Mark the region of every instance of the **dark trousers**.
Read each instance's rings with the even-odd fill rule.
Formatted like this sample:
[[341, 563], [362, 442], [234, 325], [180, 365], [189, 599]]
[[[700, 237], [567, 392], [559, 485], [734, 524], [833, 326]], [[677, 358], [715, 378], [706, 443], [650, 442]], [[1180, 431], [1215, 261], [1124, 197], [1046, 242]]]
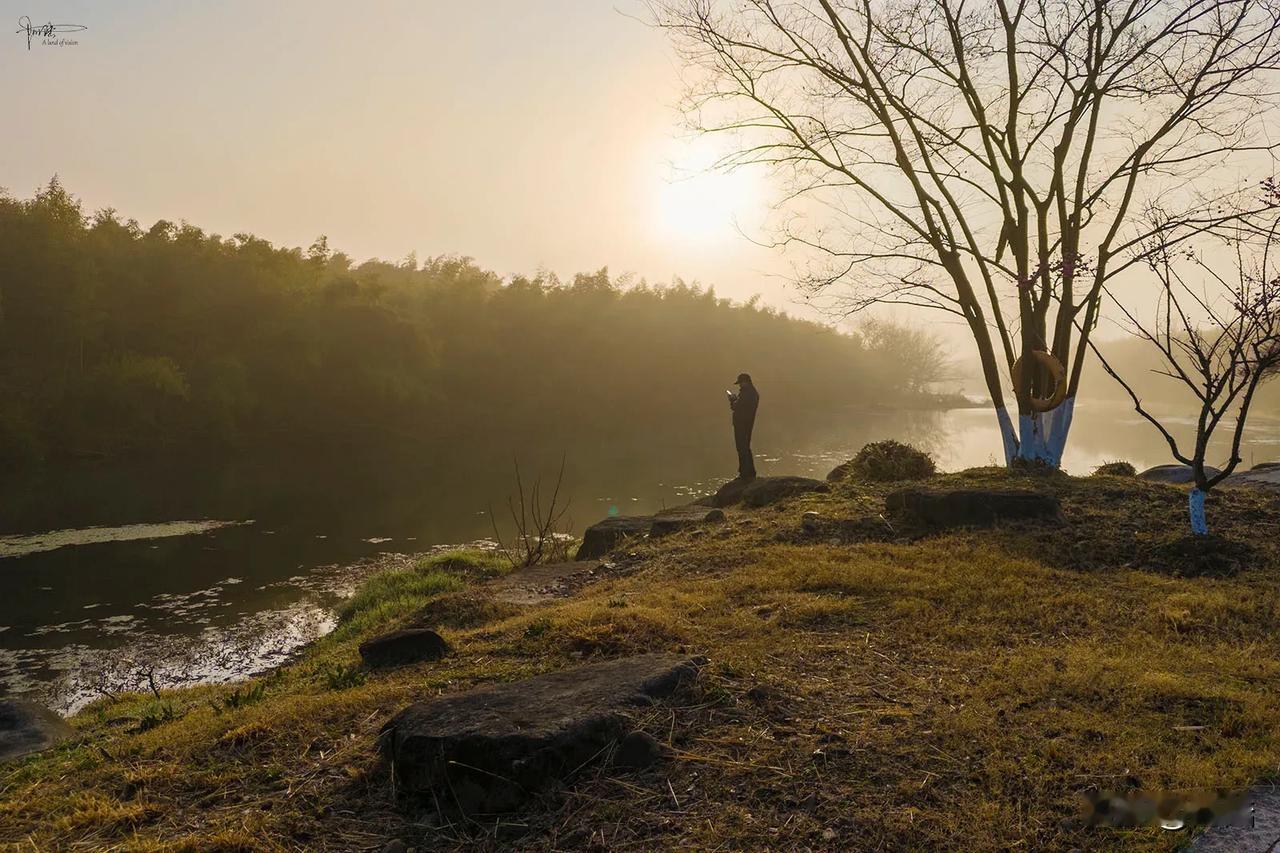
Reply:
[[757, 477], [750, 445], [753, 424], [734, 423], [735, 442], [738, 458], [738, 476], [742, 479], [749, 479]]

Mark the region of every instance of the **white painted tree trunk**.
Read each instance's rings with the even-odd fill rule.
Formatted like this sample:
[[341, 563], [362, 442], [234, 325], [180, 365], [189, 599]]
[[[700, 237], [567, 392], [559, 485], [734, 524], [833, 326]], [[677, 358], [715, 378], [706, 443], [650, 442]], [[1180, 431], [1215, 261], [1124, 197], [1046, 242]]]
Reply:
[[1194, 487], [1189, 494], [1189, 510], [1190, 522], [1193, 534], [1199, 536], [1209, 535], [1205, 508], [1206, 492]]
[[1034, 462], [1056, 468], [1060, 466], [1073, 417], [1074, 397], [1067, 397], [1060, 406], [1050, 412], [1019, 416], [1018, 428], [1016, 432], [1010, 415], [1004, 407], [997, 409], [997, 416], [1000, 427], [1007, 464], [1012, 464], [1017, 459]]

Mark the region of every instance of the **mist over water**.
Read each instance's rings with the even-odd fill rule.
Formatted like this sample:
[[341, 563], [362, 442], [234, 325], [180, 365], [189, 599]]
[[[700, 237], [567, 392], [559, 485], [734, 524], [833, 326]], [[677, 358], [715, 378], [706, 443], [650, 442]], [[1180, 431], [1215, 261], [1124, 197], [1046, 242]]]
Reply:
[[[141, 667], [158, 665], [169, 682], [224, 680], [280, 662], [300, 645], [332, 628], [331, 606], [362, 577], [362, 562], [382, 554], [410, 554], [493, 537], [491, 507], [504, 530], [506, 497], [513, 489], [513, 460], [518, 457], [526, 480], [554, 478], [563, 453], [573, 532], [611, 514], [643, 514], [694, 500], [733, 475], [735, 459], [727, 417], [724, 423], [700, 423], [662, 435], [606, 436], [595, 442], [560, 448], [553, 439], [521, 446], [509, 439], [479, 438], [470, 447], [424, 448], [418, 453], [299, 459], [247, 459], [232, 465], [106, 465], [64, 473], [49, 470], [5, 483], [0, 498], [8, 512], [0, 522], [0, 567], [13, 594], [0, 598], [0, 689], [35, 693], [65, 710], [83, 704], [105, 672], [124, 682]], [[1000, 463], [993, 413], [984, 408], [943, 411], [877, 411], [847, 407], [820, 415], [799, 416], [768, 411], [766, 395], [755, 445], [760, 473], [821, 476], [870, 441], [893, 437], [930, 450], [945, 471]], [[1141, 468], [1171, 461], [1166, 447], [1147, 424], [1122, 405], [1080, 405], [1064, 464], [1072, 474], [1086, 474], [1103, 461], [1125, 458]], [[1260, 411], [1243, 446], [1244, 465], [1280, 458], [1280, 417]], [[1226, 455], [1222, 445], [1209, 458]]]

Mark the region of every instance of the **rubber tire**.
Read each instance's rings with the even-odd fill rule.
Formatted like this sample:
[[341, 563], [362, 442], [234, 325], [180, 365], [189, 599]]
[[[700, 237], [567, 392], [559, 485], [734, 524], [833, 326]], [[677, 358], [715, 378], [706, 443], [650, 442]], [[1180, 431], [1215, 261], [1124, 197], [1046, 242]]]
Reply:
[[[1032, 350], [1030, 355], [1038, 364], [1049, 372], [1054, 382], [1054, 393], [1048, 398], [1031, 397], [1029, 402], [1033, 411], [1043, 413], [1057, 408], [1065, 399], [1067, 387], [1065, 368], [1053, 354], [1042, 350]], [[1013, 366], [1012, 377], [1015, 394], [1017, 394], [1022, 385], [1022, 373], [1023, 357], [1019, 357]]]

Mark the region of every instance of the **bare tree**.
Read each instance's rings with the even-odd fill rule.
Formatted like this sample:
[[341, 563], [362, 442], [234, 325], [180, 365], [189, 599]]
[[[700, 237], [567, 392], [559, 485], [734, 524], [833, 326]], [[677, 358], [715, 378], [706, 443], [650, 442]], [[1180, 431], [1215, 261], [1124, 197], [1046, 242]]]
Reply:
[[[1208, 535], [1204, 503], [1208, 492], [1233, 473], [1241, 460], [1240, 445], [1255, 392], [1262, 383], [1280, 373], [1280, 257], [1280, 214], [1264, 220], [1240, 222], [1219, 236], [1229, 251], [1217, 255], [1199, 251], [1191, 244], [1179, 244], [1168, 234], [1153, 238], [1146, 257], [1161, 289], [1153, 315], [1147, 316], [1116, 300], [1133, 333], [1153, 346], [1162, 360], [1157, 373], [1183, 384], [1198, 402], [1194, 445], [1186, 452], [1168, 427], [1146, 408], [1131, 383], [1120, 376], [1094, 345], [1104, 369], [1127, 390], [1139, 414], [1161, 432], [1175, 459], [1192, 468], [1194, 479], [1189, 508], [1191, 528], [1195, 535]], [[1217, 474], [1210, 474], [1205, 462], [1209, 445], [1219, 426], [1230, 429], [1231, 454]], [[1267, 199], [1280, 209], [1280, 191], [1273, 180], [1263, 184]], [[1232, 258], [1232, 270], [1222, 273], [1221, 255]], [[1158, 209], [1153, 216], [1164, 218]]]
[[[1262, 125], [1273, 94], [1266, 88], [1280, 59], [1280, 0], [649, 0], [654, 22], [670, 32], [691, 74], [684, 109], [694, 130], [732, 135], [736, 143], [721, 168], [764, 163], [789, 187], [782, 204], [795, 213], [772, 243], [806, 247], [815, 261], [799, 272], [800, 285], [816, 300], [845, 315], [884, 302], [943, 310], [961, 319], [972, 333], [1008, 457], [1059, 465], [1104, 288], [1136, 264], [1152, 238], [1173, 232], [1189, 238], [1238, 214], [1221, 212], [1220, 202], [1236, 199], [1239, 188], [1217, 184], [1205, 193], [1202, 177], [1242, 156], [1275, 148]], [[1170, 216], [1153, 231], [1134, 214], [1158, 196]], [[1018, 375], [1016, 428], [1005, 404], [1005, 387]]]
[[514, 537], [510, 545], [500, 534], [492, 507], [489, 513], [498, 550], [512, 566], [517, 568], [541, 564], [555, 558], [568, 558], [564, 552], [570, 539], [566, 529], [569, 500], [561, 498], [565, 461], [563, 457], [548, 499], [540, 475], [527, 491], [518, 460], [514, 461], [516, 494], [507, 497], [507, 506], [514, 528]]
[[939, 337], [928, 329], [869, 318], [862, 321], [856, 330], [866, 348], [874, 352], [887, 368], [895, 372], [903, 390], [915, 394], [925, 393], [931, 384], [955, 378], [953, 366]]

